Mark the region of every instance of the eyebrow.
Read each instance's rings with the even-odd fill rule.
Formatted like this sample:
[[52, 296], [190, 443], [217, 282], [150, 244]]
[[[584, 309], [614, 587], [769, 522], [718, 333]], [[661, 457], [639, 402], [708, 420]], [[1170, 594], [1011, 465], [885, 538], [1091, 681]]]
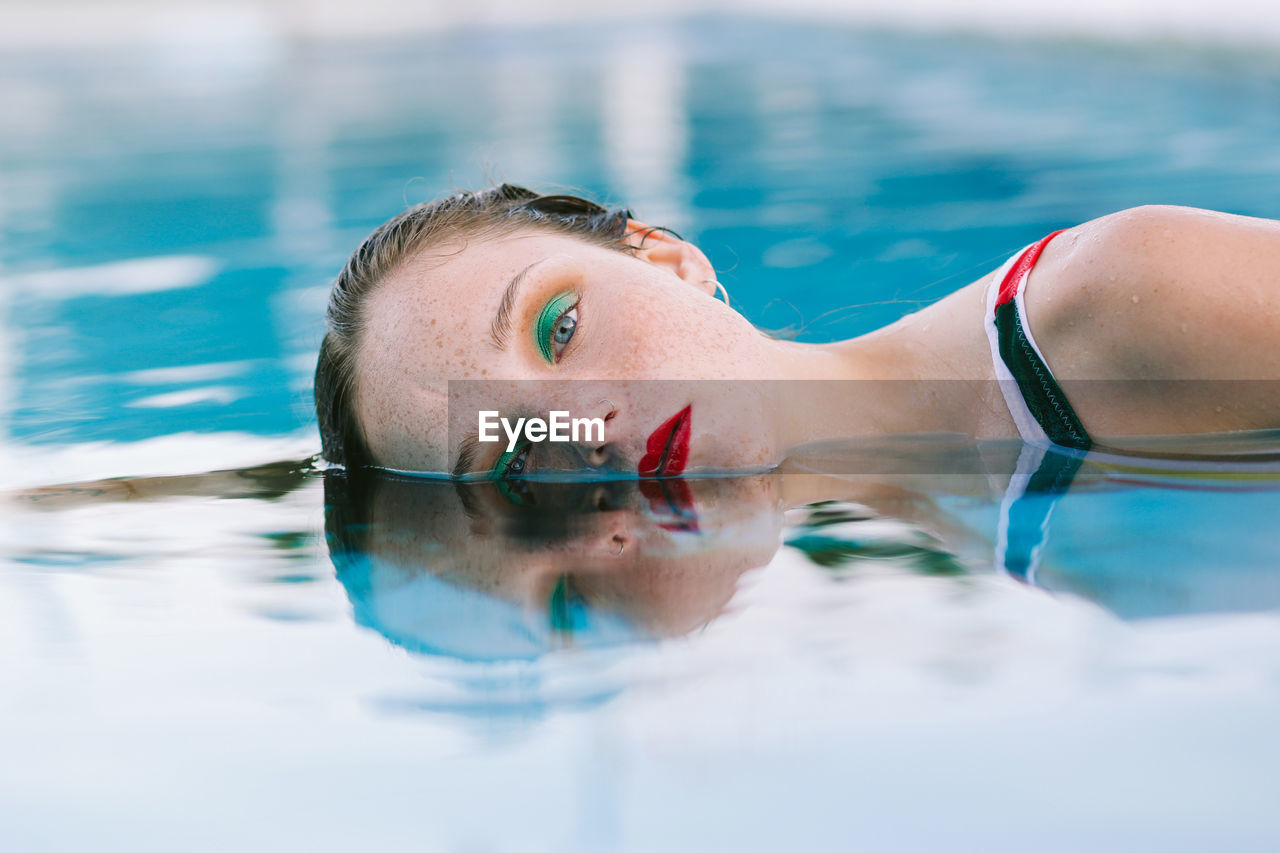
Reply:
[[505, 289], [503, 296], [491, 325], [491, 341], [499, 350], [505, 350], [509, 340], [511, 329], [511, 317], [520, 287], [529, 271], [544, 259], [540, 259], [531, 263], [516, 274]]
[[[534, 261], [515, 274], [505, 290], [491, 326], [491, 341], [499, 350], [504, 350], [508, 343], [511, 330], [511, 317], [520, 287], [529, 271], [546, 258]], [[458, 458], [452, 469], [452, 477], [459, 478], [475, 473], [472, 469], [479, 454], [479, 441], [477, 435], [468, 435], [461, 438]]]

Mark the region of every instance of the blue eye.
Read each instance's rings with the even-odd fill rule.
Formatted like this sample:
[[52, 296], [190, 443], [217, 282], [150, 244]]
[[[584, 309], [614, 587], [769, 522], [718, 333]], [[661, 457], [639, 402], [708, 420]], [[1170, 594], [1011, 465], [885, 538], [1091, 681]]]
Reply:
[[504, 466], [500, 476], [507, 479], [516, 477], [523, 473], [527, 464], [528, 451], [529, 447], [528, 443], [522, 443], [513, 453], [510, 459]]
[[490, 473], [490, 477], [495, 480], [510, 479], [517, 477], [523, 473], [528, 463], [528, 452], [531, 446], [529, 441], [525, 440], [519, 442], [513, 449], [503, 452], [499, 457]]
[[495, 465], [491, 475], [495, 480], [499, 491], [513, 504], [523, 506], [535, 504], [533, 495], [527, 484], [523, 480], [523, 476], [529, 464], [529, 454], [531, 443], [524, 440], [512, 450], [502, 454]]
[[576, 330], [578, 322], [578, 311], [576, 305], [561, 316], [555, 326], [551, 337], [553, 350], [556, 358], [560, 356]]
[[556, 362], [575, 332], [578, 321], [578, 295], [572, 291], [567, 291], [557, 295], [544, 305], [535, 322], [533, 331], [536, 344], [544, 360], [551, 364]]

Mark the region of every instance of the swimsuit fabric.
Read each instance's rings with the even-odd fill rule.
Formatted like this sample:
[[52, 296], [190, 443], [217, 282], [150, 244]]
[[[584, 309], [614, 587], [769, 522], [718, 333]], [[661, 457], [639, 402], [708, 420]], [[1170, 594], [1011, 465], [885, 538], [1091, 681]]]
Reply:
[[1093, 443], [1054, 377], [1033, 337], [1026, 315], [1025, 294], [1028, 279], [1045, 246], [1062, 231], [1057, 231], [1017, 253], [993, 275], [988, 291], [985, 325], [998, 382], [1012, 416], [1024, 441], [1039, 445], [1051, 444], [1083, 451], [1090, 449]]
[[1035, 584], [1036, 571], [1046, 542], [1050, 516], [1059, 498], [1066, 493], [1093, 443], [1048, 366], [1032, 334], [1026, 313], [1025, 294], [1028, 280], [1046, 245], [1062, 231], [1057, 231], [1018, 252], [991, 276], [984, 325], [989, 341], [998, 384], [1026, 446], [1019, 457], [1017, 469], [1009, 483], [1002, 504], [996, 546], [996, 565], [1018, 580]]

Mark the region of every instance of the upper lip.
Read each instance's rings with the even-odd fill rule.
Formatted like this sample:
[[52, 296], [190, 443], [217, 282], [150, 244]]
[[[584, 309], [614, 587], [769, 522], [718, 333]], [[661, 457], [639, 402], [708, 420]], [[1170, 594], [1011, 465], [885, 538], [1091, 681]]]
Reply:
[[688, 461], [691, 429], [691, 404], [686, 406], [662, 424], [648, 438], [646, 452], [639, 462], [639, 476], [646, 477], [674, 476], [682, 473]]

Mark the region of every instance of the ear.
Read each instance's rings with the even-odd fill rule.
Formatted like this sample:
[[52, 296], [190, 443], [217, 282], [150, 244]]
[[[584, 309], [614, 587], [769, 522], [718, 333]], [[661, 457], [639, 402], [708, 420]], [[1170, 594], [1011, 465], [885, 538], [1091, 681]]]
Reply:
[[703, 252], [692, 244], [681, 239], [670, 232], [633, 220], [628, 220], [623, 242], [637, 249], [636, 256], [654, 265], [668, 270], [688, 284], [713, 297], [716, 291], [716, 272]]

